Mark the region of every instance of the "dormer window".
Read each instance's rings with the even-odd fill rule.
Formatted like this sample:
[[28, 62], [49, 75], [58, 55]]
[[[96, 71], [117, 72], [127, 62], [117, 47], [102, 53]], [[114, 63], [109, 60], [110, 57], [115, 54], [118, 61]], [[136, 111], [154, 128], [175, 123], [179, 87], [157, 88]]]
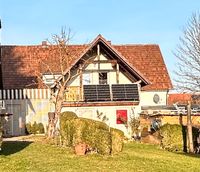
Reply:
[[107, 72], [101, 72], [103, 73], [99, 73], [99, 84], [103, 85], [101, 84], [107, 84]]

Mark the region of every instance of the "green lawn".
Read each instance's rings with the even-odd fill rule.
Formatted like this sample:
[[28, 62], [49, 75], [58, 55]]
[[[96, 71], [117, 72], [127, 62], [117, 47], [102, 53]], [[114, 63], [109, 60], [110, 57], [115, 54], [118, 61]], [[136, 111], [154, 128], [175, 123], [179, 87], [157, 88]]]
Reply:
[[53, 172], [68, 171], [66, 172], [75, 171], [102, 171], [100, 172], [109, 171], [126, 171], [130, 172], [139, 171], [145, 171], [149, 172], [154, 171], [191, 171], [200, 171], [200, 157], [194, 157], [182, 154], [171, 153], [160, 149], [156, 146], [133, 143], [125, 144], [124, 151], [118, 155], [110, 156], [93, 155], [79, 156], [74, 155], [72, 150], [66, 148], [62, 148], [47, 144], [38, 142], [31, 143], [27, 142], [4, 142], [3, 149], [0, 156], [0, 171], [4, 172], [9, 171], [38, 171], [36, 172], [44, 171]]

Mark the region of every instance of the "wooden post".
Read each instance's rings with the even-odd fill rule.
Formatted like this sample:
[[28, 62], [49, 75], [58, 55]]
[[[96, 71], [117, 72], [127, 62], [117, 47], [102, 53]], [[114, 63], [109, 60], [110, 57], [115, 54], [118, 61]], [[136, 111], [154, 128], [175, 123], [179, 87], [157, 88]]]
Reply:
[[116, 83], [119, 84], [119, 65], [120, 64], [116, 63]]
[[100, 69], [100, 45], [98, 43], [97, 48], [97, 52], [98, 64], [98, 72]]
[[80, 93], [79, 96], [80, 94], [79, 101], [81, 98], [81, 102], [83, 99], [83, 78], [82, 65], [79, 66], [80, 72], [80, 91], [79, 89]]
[[188, 143], [189, 153], [194, 153], [193, 139], [192, 132], [192, 128], [191, 113], [191, 101], [188, 101], [187, 110], [187, 133]]

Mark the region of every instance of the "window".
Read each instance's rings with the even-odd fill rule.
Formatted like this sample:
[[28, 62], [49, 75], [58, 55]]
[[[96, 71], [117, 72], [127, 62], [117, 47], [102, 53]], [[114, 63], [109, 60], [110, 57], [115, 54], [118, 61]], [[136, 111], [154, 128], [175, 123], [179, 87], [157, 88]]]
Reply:
[[127, 124], [127, 110], [117, 110], [116, 113], [116, 119], [117, 119], [116, 123], [119, 124]]
[[99, 84], [107, 84], [107, 73], [105, 72], [101, 73], [99, 73]]
[[83, 85], [88, 85], [92, 82], [91, 81], [90, 73], [84, 73], [83, 76]]

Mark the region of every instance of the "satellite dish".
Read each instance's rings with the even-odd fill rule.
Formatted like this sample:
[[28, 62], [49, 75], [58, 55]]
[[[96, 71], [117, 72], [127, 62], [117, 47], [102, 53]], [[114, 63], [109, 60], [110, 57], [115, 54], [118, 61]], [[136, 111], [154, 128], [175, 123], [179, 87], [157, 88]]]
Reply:
[[157, 104], [160, 100], [160, 98], [158, 94], [154, 94], [153, 100], [155, 104], [156, 103]]

